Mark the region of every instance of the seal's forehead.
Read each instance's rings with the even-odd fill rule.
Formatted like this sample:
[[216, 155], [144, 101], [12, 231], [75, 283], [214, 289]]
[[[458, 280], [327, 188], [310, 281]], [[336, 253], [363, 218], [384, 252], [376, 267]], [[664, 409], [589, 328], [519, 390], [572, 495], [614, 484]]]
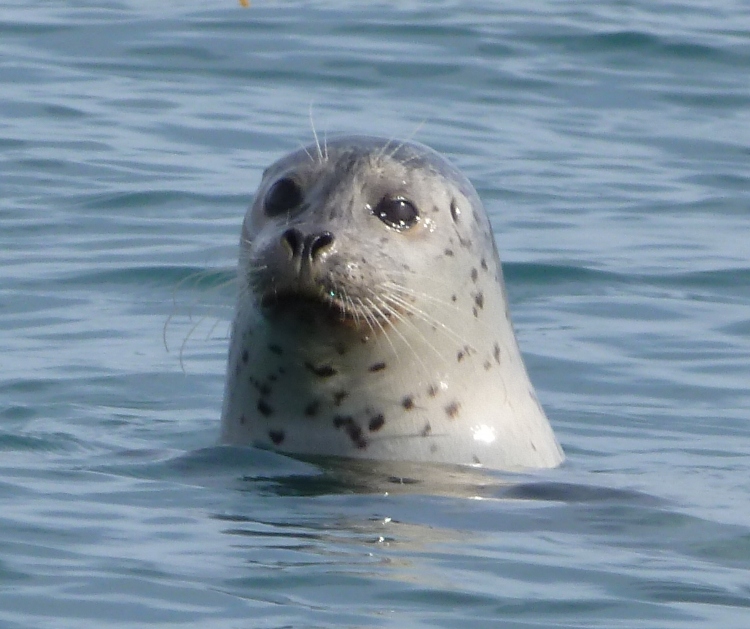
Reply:
[[406, 169], [428, 171], [442, 177], [468, 196], [475, 194], [473, 187], [463, 174], [444, 157], [432, 149], [419, 143], [372, 136], [351, 135], [333, 138], [319, 144], [312, 144], [287, 155], [270, 166], [264, 173], [264, 178], [272, 178], [298, 170], [325, 172], [327, 166], [336, 165], [337, 170], [356, 168], [358, 164], [372, 164], [378, 160], [401, 163]]

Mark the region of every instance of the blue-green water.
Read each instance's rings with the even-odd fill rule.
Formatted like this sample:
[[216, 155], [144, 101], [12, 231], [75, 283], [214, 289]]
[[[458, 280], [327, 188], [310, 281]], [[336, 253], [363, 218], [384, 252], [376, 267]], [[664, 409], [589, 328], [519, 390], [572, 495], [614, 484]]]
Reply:
[[[0, 10], [0, 625], [4, 629], [135, 627], [607, 627], [750, 627], [750, 12], [745, 2], [423, 2], [359, 3], [254, 1], [247, 10], [232, 2], [60, 2], [6, 2]], [[311, 139], [310, 106], [318, 133], [356, 132], [415, 138], [447, 154], [474, 182], [490, 211], [505, 269], [517, 332], [534, 384], [569, 458], [562, 469], [522, 477], [476, 471], [410, 471], [411, 485], [390, 482], [387, 470], [294, 461], [271, 453], [216, 447], [239, 223], [265, 165]]]

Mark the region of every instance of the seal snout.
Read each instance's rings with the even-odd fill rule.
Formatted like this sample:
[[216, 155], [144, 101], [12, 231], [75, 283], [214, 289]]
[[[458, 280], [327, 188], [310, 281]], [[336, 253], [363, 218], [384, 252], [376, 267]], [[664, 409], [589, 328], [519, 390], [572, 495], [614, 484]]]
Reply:
[[325, 230], [317, 230], [307, 233], [298, 227], [289, 227], [281, 233], [272, 249], [276, 253], [265, 258], [266, 265], [262, 273], [256, 277], [262, 280], [254, 285], [259, 296], [261, 305], [272, 318], [285, 310], [310, 315], [316, 312], [324, 313], [326, 319], [333, 318], [339, 322], [348, 318], [347, 305], [338, 301], [336, 291], [331, 287], [330, 274], [330, 263], [334, 249], [335, 237], [332, 232]]
[[288, 248], [292, 259], [305, 264], [310, 264], [316, 262], [326, 251], [330, 250], [334, 242], [334, 236], [331, 232], [326, 231], [304, 235], [301, 231], [295, 228], [288, 228], [281, 236], [282, 244]]

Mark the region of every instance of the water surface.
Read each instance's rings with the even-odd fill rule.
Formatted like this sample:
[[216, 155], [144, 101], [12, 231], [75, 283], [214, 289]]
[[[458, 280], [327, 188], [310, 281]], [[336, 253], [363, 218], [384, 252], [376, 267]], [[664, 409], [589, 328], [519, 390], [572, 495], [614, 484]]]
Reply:
[[[0, 12], [0, 523], [0, 626], [12, 629], [158, 626], [235, 627], [747, 627], [750, 623], [750, 247], [750, 14], [742, 2], [621, 3], [384, 2], [359, 6], [341, 2], [254, 2], [247, 10], [234, 3], [62, 2], [7, 4]], [[523, 475], [459, 469], [391, 468], [296, 460], [248, 449], [216, 447], [239, 225], [265, 165], [311, 139], [310, 108], [319, 135], [352, 132], [414, 138], [447, 154], [475, 183], [491, 215], [505, 270], [516, 329], [532, 379], [569, 459], [560, 470]]]

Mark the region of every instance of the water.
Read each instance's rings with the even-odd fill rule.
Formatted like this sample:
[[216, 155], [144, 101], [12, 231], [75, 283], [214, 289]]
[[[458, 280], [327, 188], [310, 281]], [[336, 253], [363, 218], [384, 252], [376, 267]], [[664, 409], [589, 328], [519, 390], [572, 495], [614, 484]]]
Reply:
[[[568, 3], [422, 2], [366, 4], [254, 1], [247, 10], [232, 2], [133, 2], [6, 2], [0, 12], [0, 624], [3, 629], [162, 626], [207, 627], [750, 627], [750, 245], [750, 12], [744, 2], [588, 2]], [[269, 453], [216, 447], [239, 223], [265, 165], [311, 138], [310, 107], [318, 133], [356, 132], [415, 138], [447, 154], [474, 182], [492, 215], [521, 346], [538, 393], [569, 458], [561, 470], [518, 476], [473, 470], [398, 469], [296, 461]]]

